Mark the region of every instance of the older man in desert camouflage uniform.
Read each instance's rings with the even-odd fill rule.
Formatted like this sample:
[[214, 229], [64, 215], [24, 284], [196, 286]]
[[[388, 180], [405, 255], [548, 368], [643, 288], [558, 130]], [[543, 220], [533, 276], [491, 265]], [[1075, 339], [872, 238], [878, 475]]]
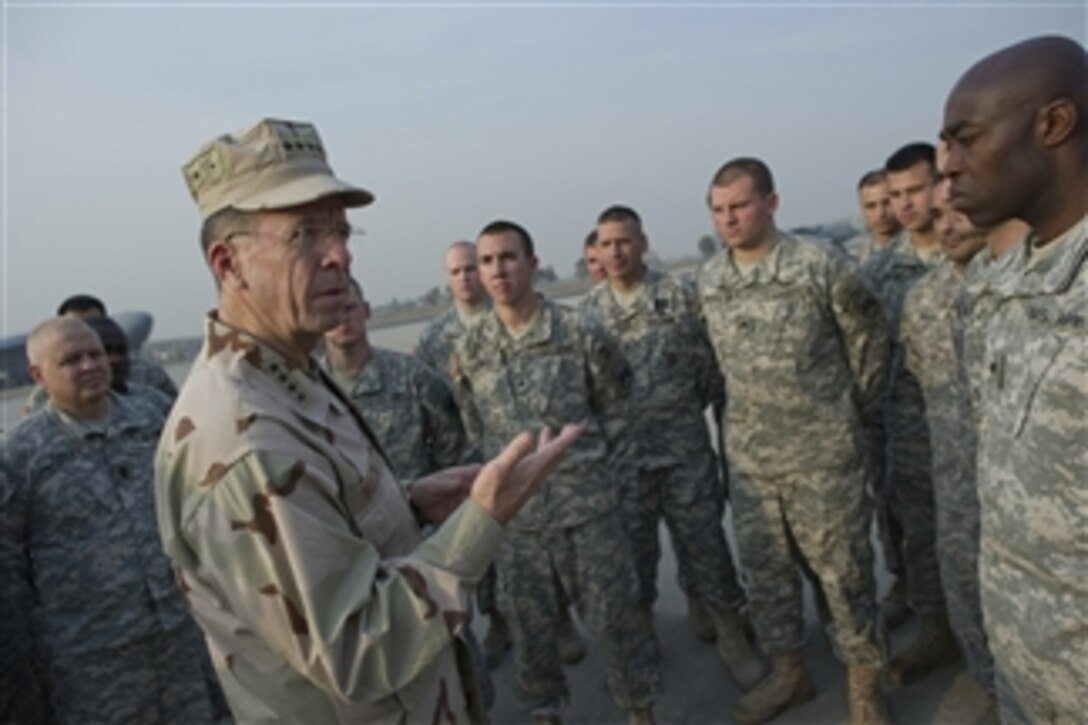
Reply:
[[[977, 438], [970, 407], [970, 399], [962, 378], [956, 348], [959, 321], [956, 311], [965, 269], [971, 259], [985, 247], [986, 231], [974, 228], [964, 216], [949, 207], [947, 180], [939, 183], [935, 199], [935, 229], [947, 258], [917, 282], [906, 295], [902, 311], [899, 337], [905, 351], [905, 368], [918, 381], [923, 392], [932, 448], [932, 476], [936, 508], [937, 552], [950, 622], [965, 655], [969, 669], [983, 689], [993, 692], [993, 668], [982, 620], [978, 590], [979, 521], [975, 469]], [[898, 674], [901, 682], [914, 682], [929, 672], [926, 668], [915, 670], [908, 667]]]
[[455, 389], [467, 426], [489, 455], [511, 431], [525, 425], [547, 426], [560, 419], [584, 420], [586, 430], [544, 489], [511, 523], [512, 532], [498, 559], [500, 601], [514, 634], [517, 697], [538, 722], [555, 722], [568, 696], [556, 639], [563, 608], [559, 588], [569, 593], [604, 654], [607, 681], [611, 694], [633, 723], [652, 722], [651, 708], [659, 688], [659, 673], [651, 637], [639, 624], [636, 613], [637, 579], [620, 511], [617, 482], [610, 468], [611, 443], [601, 423], [602, 411], [623, 404], [632, 373], [620, 354], [592, 321], [538, 296], [531, 285], [537, 262], [528, 232], [513, 222], [497, 221], [486, 226], [477, 240], [477, 254], [483, 281], [493, 301], [494, 310], [471, 327], [455, 348]]
[[26, 345], [31, 374], [48, 396], [45, 407], [21, 422], [0, 444], [0, 568], [5, 596], [30, 621], [31, 655], [44, 681], [53, 715], [61, 723], [212, 723], [219, 717], [214, 680], [199, 630], [194, 625], [176, 588], [170, 564], [160, 550], [154, 515], [152, 461], [164, 414], [141, 397], [111, 394], [108, 362], [99, 337], [77, 318], [54, 318], [36, 327]]
[[[403, 486], [392, 476], [365, 421], [310, 355], [324, 333], [338, 324], [349, 289], [351, 232], [344, 208], [369, 204], [372, 194], [334, 178], [315, 128], [311, 124], [267, 119], [236, 135], [223, 135], [205, 145], [183, 169], [204, 221], [201, 244], [219, 291], [218, 307], [205, 322], [205, 342], [164, 430], [157, 459], [156, 490], [162, 540], [196, 620], [205, 630], [215, 666], [237, 721], [346, 722], [462, 722], [482, 719], [461, 641], [469, 595], [501, 543], [503, 528], [580, 430], [571, 426], [553, 442], [543, 432], [539, 452], [527, 457], [532, 437], [522, 434], [490, 464], [445, 470]], [[424, 542], [417, 521], [441, 523]]]
[[638, 214], [628, 207], [613, 206], [599, 214], [596, 247], [609, 281], [592, 289], [582, 303], [582, 311], [597, 320], [625, 355], [633, 373], [629, 404], [622, 410], [618, 458], [623, 468], [624, 510], [640, 581], [640, 614], [648, 628], [652, 629], [652, 608], [656, 598], [657, 565], [660, 558], [659, 527], [663, 518], [673, 541], [682, 586], [687, 594], [693, 622], [698, 622], [700, 609], [709, 617], [722, 661], [745, 691], [761, 680], [763, 670], [747, 643], [739, 610], [746, 598], [738, 583], [730, 550], [723, 531], [724, 497], [718, 462], [711, 445], [704, 411], [712, 405], [719, 413], [724, 403], [724, 385], [696, 309], [694, 290], [677, 279], [647, 269], [642, 258], [649, 246]]
[[1088, 498], [1084, 495], [1088, 473], [1088, 351], [1085, 346], [1088, 311], [1088, 100], [1085, 88], [1088, 60], [1082, 45], [1067, 38], [1043, 36], [1007, 47], [974, 64], [957, 82], [945, 104], [943, 137], [949, 148], [947, 166], [953, 206], [981, 227], [1017, 217], [1031, 226], [1032, 234], [1013, 251], [1002, 274], [991, 281], [994, 298], [981, 365], [978, 485], [981, 516], [980, 587], [984, 618], [997, 672], [997, 694], [1003, 722], [1075, 723], [1083, 721], [1088, 694], [1088, 537]]
[[848, 258], [824, 246], [808, 244], [778, 231], [773, 220], [778, 201], [769, 169], [758, 159], [738, 158], [723, 165], [712, 179], [707, 197], [716, 230], [726, 244], [697, 274], [698, 294], [728, 393], [725, 428], [730, 465], [730, 490], [740, 556], [749, 577], [750, 610], [759, 640], [772, 657], [772, 672], [733, 707], [733, 718], [740, 723], [762, 722], [816, 694], [802, 657], [805, 640], [800, 578], [792, 554], [795, 545], [818, 578], [830, 609], [829, 635], [847, 666], [852, 723], [886, 722], [885, 708], [877, 676], [885, 658], [877, 622], [869, 529], [871, 514], [860, 442], [862, 414], [876, 407], [886, 379], [888, 340], [880, 306]]

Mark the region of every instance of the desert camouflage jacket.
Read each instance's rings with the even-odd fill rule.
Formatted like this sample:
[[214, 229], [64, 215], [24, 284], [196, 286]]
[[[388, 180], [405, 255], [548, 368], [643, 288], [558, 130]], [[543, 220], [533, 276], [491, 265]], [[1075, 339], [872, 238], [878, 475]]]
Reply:
[[205, 343], [165, 427], [156, 460], [156, 494], [162, 542], [195, 618], [205, 631], [213, 659], [234, 715], [239, 721], [344, 722], [464, 722], [474, 704], [464, 694], [472, 679], [457, 665], [470, 592], [499, 548], [502, 527], [470, 500], [423, 542], [405, 490], [394, 478], [354, 408], [313, 360], [301, 370], [245, 333], [219, 322], [213, 314], [206, 322]]

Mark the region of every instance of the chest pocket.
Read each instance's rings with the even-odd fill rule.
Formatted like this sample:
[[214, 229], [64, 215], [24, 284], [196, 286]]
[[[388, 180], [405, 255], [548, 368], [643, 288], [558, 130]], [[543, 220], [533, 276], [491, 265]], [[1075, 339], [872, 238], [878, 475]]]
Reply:
[[640, 329], [623, 338], [623, 352], [631, 368], [634, 379], [634, 388], [631, 393], [632, 398], [653, 394], [655, 387], [661, 384], [676, 385], [678, 377], [692, 374], [687, 365], [689, 358], [687, 350], [695, 341], [686, 339], [682, 332], [682, 325], [674, 318], [661, 314], [656, 314]]
[[397, 434], [398, 422], [403, 430], [406, 415], [410, 412], [414, 415], [416, 408], [407, 381], [400, 377], [388, 376], [381, 386], [356, 388], [355, 400], [364, 418], [385, 449], [394, 444], [393, 437]]
[[509, 360], [504, 370], [505, 380], [512, 406], [522, 420], [542, 419], [547, 422], [554, 422], [558, 420], [576, 420], [584, 417], [588, 398], [584, 375], [580, 365], [572, 356], [549, 354], [545, 355], [521, 355]]
[[376, 454], [371, 456], [372, 463], [364, 474], [354, 482], [353, 508], [352, 515], [362, 537], [374, 545], [383, 556], [394, 556], [406, 554], [416, 543], [404, 538], [404, 532], [415, 532], [414, 518], [404, 490], [384, 465]]
[[768, 356], [767, 364], [804, 370], [812, 367], [819, 358], [818, 345], [825, 331], [822, 317], [818, 307], [808, 296], [799, 291], [792, 290], [785, 294], [763, 300], [758, 315], [753, 318], [753, 330], [756, 337], [752, 345], [761, 349], [762, 354]]
[[[1033, 410], [1036, 406], [1045, 382], [1054, 369], [1064, 346], [1061, 338], [1053, 334], [1049, 334], [1028, 343], [1027, 349], [1015, 351], [1016, 367], [1009, 365], [1009, 350], [1002, 350], [991, 363], [992, 371], [999, 375], [999, 383], [1008, 397], [1012, 427], [1011, 435], [1018, 438], [1024, 430]], [[1045, 403], [1060, 406], [1065, 402], [1051, 395]]]

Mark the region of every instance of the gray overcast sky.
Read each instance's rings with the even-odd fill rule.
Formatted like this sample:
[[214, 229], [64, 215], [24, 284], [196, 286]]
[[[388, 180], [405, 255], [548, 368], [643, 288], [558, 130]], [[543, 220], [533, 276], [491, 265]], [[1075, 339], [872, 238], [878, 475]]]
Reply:
[[73, 291], [99, 294], [113, 311], [144, 309], [156, 316], [155, 338], [198, 335], [202, 313], [214, 306], [214, 289], [197, 247], [198, 217], [182, 181], [180, 167], [204, 141], [268, 116], [315, 121], [338, 174], [375, 192], [378, 202], [351, 217], [367, 234], [355, 251], [354, 271], [376, 303], [417, 295], [440, 281], [440, 252], [455, 238], [471, 238], [486, 222], [501, 216], [522, 222], [534, 234], [542, 263], [567, 276], [598, 211], [612, 202], [628, 203], [642, 212], [653, 249], [666, 258], [691, 253], [710, 227], [703, 201], [707, 180], [720, 163], [736, 155], [758, 155], [771, 164], [781, 196], [780, 226], [819, 222], [855, 214], [855, 180], [906, 141], [935, 139], [948, 89], [971, 63], [1001, 46], [1038, 34], [1059, 33], [1086, 42], [1085, 2], [964, 3], [678, 4], [453, 5], [192, 3], [17, 3], [4, 0], [2, 335], [26, 331]]

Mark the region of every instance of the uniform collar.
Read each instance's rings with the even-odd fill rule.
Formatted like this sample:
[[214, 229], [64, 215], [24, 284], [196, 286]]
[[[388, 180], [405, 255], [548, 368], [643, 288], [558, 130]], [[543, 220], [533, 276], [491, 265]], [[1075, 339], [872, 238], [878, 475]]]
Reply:
[[1024, 272], [1017, 276], [1017, 292], [1035, 295], [1059, 294], [1069, 288], [1088, 256], [1088, 214], [1069, 229], [1051, 241], [1042, 250], [1035, 248], [1037, 236], [1033, 231], [1017, 250], [1019, 266]]
[[293, 364], [274, 349], [247, 332], [219, 320], [216, 311], [208, 313], [205, 323], [205, 342], [201, 354], [202, 358], [210, 361], [220, 355], [227, 355], [226, 366], [232, 373], [243, 380], [253, 380], [252, 372], [260, 372], [258, 379], [286, 397], [304, 411], [316, 405], [322, 408], [307, 412], [322, 420], [326, 412], [321, 405], [326, 396], [315, 394], [315, 388], [325, 388], [318, 363], [312, 356], [308, 356], [306, 364], [301, 367]]

